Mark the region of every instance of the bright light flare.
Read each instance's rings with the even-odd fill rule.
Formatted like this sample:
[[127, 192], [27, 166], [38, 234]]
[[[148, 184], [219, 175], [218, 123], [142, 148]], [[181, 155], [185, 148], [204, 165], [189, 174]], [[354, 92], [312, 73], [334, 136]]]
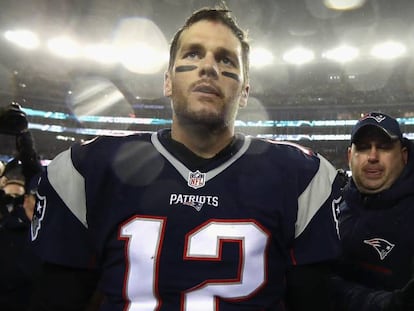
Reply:
[[312, 50], [303, 48], [301, 47], [297, 47], [283, 54], [283, 57], [282, 57], [284, 61], [291, 64], [300, 65], [311, 62], [315, 57], [314, 53]]
[[365, 4], [366, 0], [324, 0], [324, 4], [327, 8], [337, 10], [354, 10], [358, 8], [359, 8]]
[[256, 48], [252, 50], [250, 54], [250, 64], [252, 68], [261, 68], [268, 65], [272, 64], [274, 59], [273, 55], [268, 49], [262, 48]]
[[119, 61], [119, 55], [118, 57], [119, 52], [112, 46], [107, 44], [96, 44], [92, 45], [89, 45], [85, 47], [83, 52], [85, 57], [88, 59], [104, 64], [113, 64]]
[[144, 74], [150, 74], [158, 72], [162, 68], [164, 67], [165, 61], [165, 56], [156, 49], [144, 42], [140, 42], [130, 46], [124, 50], [121, 56], [120, 61], [129, 71]]
[[374, 46], [371, 50], [371, 55], [377, 58], [385, 60], [390, 59], [394, 59], [403, 56], [406, 52], [407, 49], [406, 46], [400, 43], [392, 41], [386, 41], [388, 42], [381, 43]]
[[67, 37], [55, 37], [57, 38], [50, 39], [47, 44], [47, 45], [51, 52], [55, 54], [56, 55], [66, 58], [73, 58], [78, 56], [81, 54], [79, 45], [73, 40]]
[[169, 49], [169, 44], [163, 33], [157, 25], [150, 19], [133, 17], [123, 19], [115, 30], [112, 43], [120, 53], [120, 58], [119, 60], [126, 69], [132, 72], [143, 74], [150, 74], [158, 72], [165, 67], [168, 60], [166, 53]]
[[39, 45], [40, 44], [38, 36], [34, 33], [30, 31], [24, 30], [19, 30], [11, 31], [13, 30], [9, 30], [4, 33], [4, 37], [9, 41], [12, 42], [22, 48], [30, 50], [36, 49]]
[[349, 46], [344, 45], [339, 47], [326, 51], [322, 56], [327, 59], [341, 63], [344, 63], [349, 62], [353, 60], [359, 56], [359, 50], [356, 48]]

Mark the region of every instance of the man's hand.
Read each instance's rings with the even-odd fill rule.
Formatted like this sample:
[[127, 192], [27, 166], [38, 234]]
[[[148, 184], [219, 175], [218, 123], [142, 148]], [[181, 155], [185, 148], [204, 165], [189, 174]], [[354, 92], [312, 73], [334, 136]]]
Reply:
[[27, 130], [28, 126], [27, 116], [23, 110], [22, 110], [20, 105], [16, 103], [13, 103], [8, 106], [0, 110], [0, 133], [4, 134], [15, 135]]
[[411, 279], [404, 288], [397, 290], [394, 291], [391, 299], [389, 304], [388, 304], [384, 310], [385, 311], [414, 311], [414, 279]]

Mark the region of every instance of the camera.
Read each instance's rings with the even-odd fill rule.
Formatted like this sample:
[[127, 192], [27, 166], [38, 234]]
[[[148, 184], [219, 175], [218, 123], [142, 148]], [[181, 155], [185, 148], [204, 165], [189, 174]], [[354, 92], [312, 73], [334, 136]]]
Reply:
[[17, 135], [25, 131], [27, 131], [28, 127], [27, 115], [21, 108], [21, 107], [18, 103], [12, 102], [10, 105], [4, 108], [0, 108], [0, 133], [3, 134], [13, 135]]

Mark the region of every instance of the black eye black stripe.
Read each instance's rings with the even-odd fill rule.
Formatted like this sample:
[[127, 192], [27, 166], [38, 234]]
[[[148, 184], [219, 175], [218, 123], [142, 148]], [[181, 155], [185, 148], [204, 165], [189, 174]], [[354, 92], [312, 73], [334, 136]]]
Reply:
[[[193, 65], [184, 65], [182, 66], [177, 66], [175, 69], [176, 72], [184, 72], [191, 71], [197, 69], [197, 66]], [[240, 79], [238, 75], [237, 74], [225, 71], [224, 72], [223, 70], [222, 75], [228, 77], [237, 81], [240, 81]]]
[[177, 66], [175, 69], [176, 72], [183, 72], [195, 70], [198, 67], [194, 65], [184, 65], [182, 66]]
[[239, 76], [237, 74], [225, 71], [224, 72], [223, 70], [222, 75], [233, 79], [237, 81], [240, 81]]

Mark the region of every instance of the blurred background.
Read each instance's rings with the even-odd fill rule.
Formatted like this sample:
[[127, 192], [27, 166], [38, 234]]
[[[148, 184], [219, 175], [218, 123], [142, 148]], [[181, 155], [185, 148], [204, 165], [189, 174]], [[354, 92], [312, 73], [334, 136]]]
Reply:
[[[169, 126], [171, 113], [169, 101], [162, 95], [163, 76], [167, 65], [169, 41], [191, 12], [204, 6], [213, 6], [220, 1], [184, 0], [34, 0], [30, 1], [0, 0], [0, 108], [17, 102], [27, 115], [36, 146], [44, 165], [58, 153], [78, 141], [88, 140], [97, 135], [120, 135], [141, 131], [152, 131]], [[226, 0], [241, 27], [248, 31], [252, 48], [251, 61], [251, 92], [248, 106], [240, 111], [237, 122], [237, 131], [253, 135], [291, 141], [310, 147], [324, 155], [339, 168], [347, 169], [346, 154], [351, 128], [362, 114], [374, 110], [390, 114], [398, 119], [406, 137], [414, 140], [414, 0]], [[0, 160], [6, 161], [14, 152], [14, 137], [2, 134], [0, 138]]]

